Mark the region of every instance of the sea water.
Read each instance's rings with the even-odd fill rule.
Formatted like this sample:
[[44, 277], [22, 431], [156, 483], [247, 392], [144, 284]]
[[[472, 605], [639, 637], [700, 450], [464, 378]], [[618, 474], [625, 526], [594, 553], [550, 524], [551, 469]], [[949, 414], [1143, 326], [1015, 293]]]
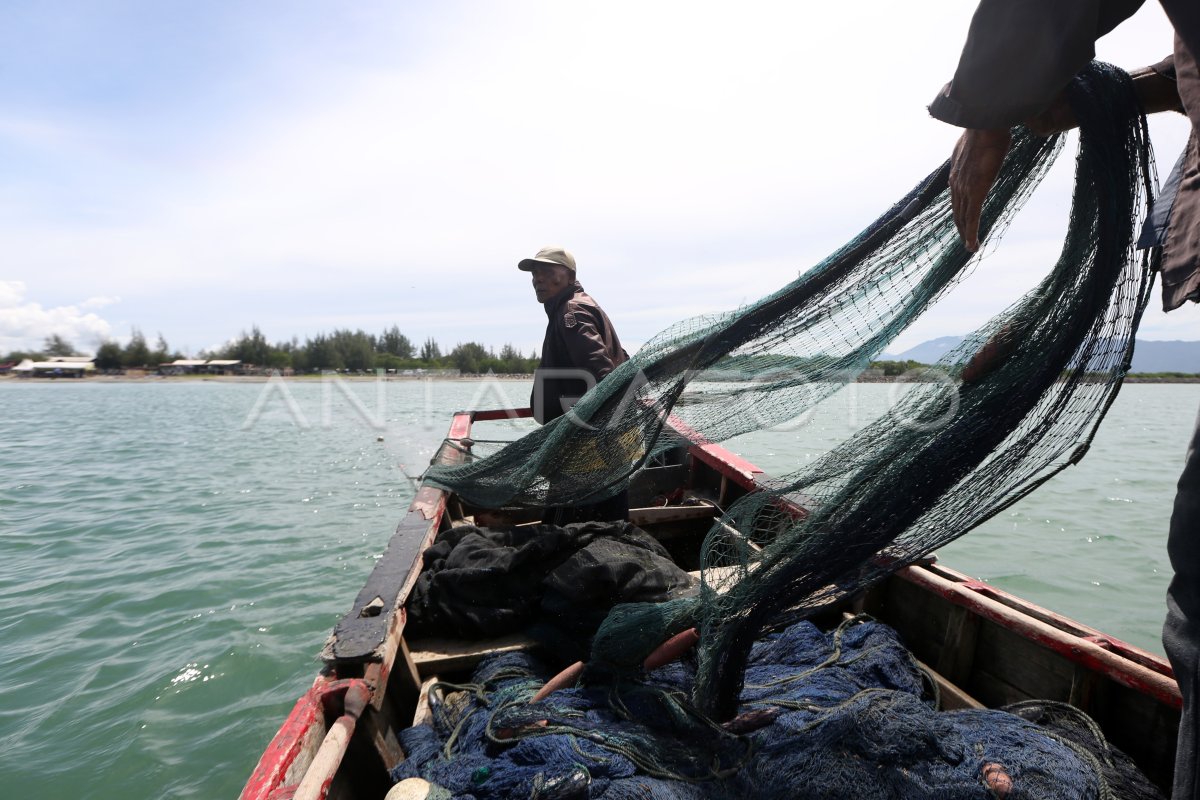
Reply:
[[[453, 410], [526, 405], [530, 384], [520, 381], [446, 382], [423, 381], [230, 383], [214, 381], [105, 382], [91, 380], [42, 383], [0, 382], [0, 770], [4, 797], [75, 798], [235, 798], [269, 739], [318, 671], [315, 657], [332, 625], [346, 611], [413, 496], [413, 482], [439, 446]], [[1169, 569], [1164, 545], [1174, 486], [1200, 398], [1197, 385], [1128, 385], [1116, 401], [1085, 460], [938, 554], [943, 562], [1156, 653]], [[775, 474], [787, 473], [822, 454], [896, 400], [894, 385], [851, 385], [802, 421], [732, 440], [729, 447]], [[479, 437], [514, 439], [534, 424], [526, 420], [478, 426]]]

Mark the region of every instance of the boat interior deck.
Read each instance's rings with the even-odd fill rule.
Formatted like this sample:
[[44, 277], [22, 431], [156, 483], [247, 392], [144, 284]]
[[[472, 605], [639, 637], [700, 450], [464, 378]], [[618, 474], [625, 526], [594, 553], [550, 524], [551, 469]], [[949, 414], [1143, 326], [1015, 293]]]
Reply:
[[[858, 597], [820, 614], [813, 620], [829, 630], [852, 613], [867, 613], [897, 629], [913, 654], [938, 687], [941, 709], [997, 707], [1025, 700], [1052, 700], [1070, 703], [1094, 717], [1112, 743], [1131, 755], [1152, 779], [1164, 786], [1171, 775], [1173, 750], [1165, 750], [1160, 743], [1174, 740], [1179, 714], [1172, 701], [1174, 682], [1163, 670], [1162, 660], [940, 565], [932, 558], [894, 575]], [[682, 567], [699, 577], [699, 542], [729, 504], [747, 489], [711, 470], [697, 469], [682, 449], [644, 471], [631, 489], [630, 521], [657, 538]], [[484, 657], [492, 653], [535, 648], [534, 640], [515, 633], [486, 641], [422, 640], [409, 643], [412, 663], [422, 683], [463, 677]], [[480, 511], [454, 500], [447, 524], [513, 525], [535, 523], [535, 511]], [[1146, 690], [1158, 691], [1165, 703], [1146, 703]], [[419, 705], [412, 710], [418, 721], [427, 712]]]
[[[900, 570], [858, 597], [824, 610], [812, 619], [830, 629], [852, 614], [866, 613], [893, 627], [936, 684], [942, 709], [997, 707], [1023, 700], [1041, 699], [1072, 703], [1094, 718], [1111, 743], [1127, 752], [1154, 783], [1169, 788], [1180, 705], [1178, 690], [1165, 661], [942, 566], [932, 559]], [[334, 632], [324, 654], [328, 679], [341, 683], [358, 679], [386, 689], [375, 692], [328, 790], [331, 798], [383, 798], [390, 786], [388, 771], [404, 757], [395, 732], [427, 718], [426, 691], [435, 681], [464, 681], [483, 657], [497, 653], [535, 648], [537, 643], [520, 633], [482, 641], [430, 639], [408, 641], [403, 635], [404, 612], [385, 613], [391, 602], [403, 602], [415, 580], [415, 570], [401, 574], [405, 564], [419, 563], [420, 554], [436, 533], [455, 525], [473, 524], [483, 527], [535, 524], [540, 514], [535, 509], [476, 509], [453, 495], [423, 488], [351, 612]], [[758, 487], [758, 468], [717, 447], [692, 446], [668, 452], [639, 473], [630, 489], [630, 521], [658, 539], [684, 570], [699, 571], [700, 542], [728, 505]], [[326, 731], [342, 712], [337, 694], [323, 701]]]

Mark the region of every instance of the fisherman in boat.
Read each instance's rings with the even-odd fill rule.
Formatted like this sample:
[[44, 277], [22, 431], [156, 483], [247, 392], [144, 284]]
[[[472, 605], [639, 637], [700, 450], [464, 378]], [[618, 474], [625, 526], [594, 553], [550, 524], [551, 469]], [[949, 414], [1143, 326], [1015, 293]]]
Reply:
[[[610, 319], [578, 282], [575, 257], [562, 247], [546, 246], [533, 257], [521, 260], [517, 268], [530, 273], [537, 301], [543, 304], [548, 320], [539, 366], [535, 372], [531, 403], [535, 419], [543, 425], [564, 415], [585, 392], [628, 359]], [[543, 522], [561, 525], [571, 522], [625, 520], [628, 516], [628, 498], [626, 490], [596, 504], [547, 508]]]
[[[1021, 123], [1042, 135], [1074, 127], [1073, 116], [1060, 93], [1073, 76], [1094, 56], [1094, 41], [1132, 15], [1144, 0], [1047, 0], [1019, 3], [1008, 0], [982, 0], [975, 14], [956, 73], [928, 108], [935, 118], [966, 129], [953, 150], [950, 183], [955, 222], [968, 250], [979, 248], [978, 233], [983, 202], [997, 176], [1010, 144], [1009, 127]], [[1200, 4], [1193, 0], [1160, 0], [1176, 31], [1173, 57], [1132, 74], [1146, 112], [1173, 110], [1187, 113], [1194, 128], [1188, 146], [1160, 193], [1139, 245], [1163, 245], [1161, 276], [1165, 312], [1200, 298], [1200, 71]], [[1183, 698], [1172, 798], [1200, 798], [1200, 777], [1197, 773], [1200, 726], [1197, 692], [1200, 687], [1200, 423], [1189, 445], [1171, 519], [1168, 544], [1174, 575], [1169, 587], [1163, 641]]]

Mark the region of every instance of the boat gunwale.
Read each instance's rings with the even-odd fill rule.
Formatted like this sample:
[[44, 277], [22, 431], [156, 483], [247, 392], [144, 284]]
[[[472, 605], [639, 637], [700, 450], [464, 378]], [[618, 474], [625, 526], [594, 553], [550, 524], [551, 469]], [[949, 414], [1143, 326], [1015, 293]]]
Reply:
[[[933, 558], [900, 568], [893, 575], [996, 624], [1030, 642], [1176, 710], [1182, 702], [1169, 663], [1163, 658], [943, 566]], [[405, 604], [421, 570], [424, 550], [441, 528], [452, 492], [422, 484], [389, 542], [389, 548], [398, 536], [415, 534], [413, 526], [404, 524], [416, 512], [425, 522], [424, 545], [417, 549], [387, 616], [386, 633], [371, 658], [344, 659], [336, 657], [328, 642], [322, 653], [324, 667], [310, 688], [301, 696], [265, 750], [243, 790], [239, 800], [270, 800], [301, 776], [295, 775], [303, 755], [311, 759], [322, 740], [316, 737], [339, 684], [338, 666], [367, 667], [372, 706], [380, 708], [397, 654], [404, 651]], [[673, 416], [669, 423], [691, 442], [687, 450], [694, 459], [749, 492], [764, 490], [765, 473], [759, 467], [715, 443], [710, 442]], [[469, 445], [474, 422], [531, 417], [530, 408], [455, 412], [445, 441], [456, 445], [439, 451], [439, 460], [459, 460]], [[344, 620], [361, 615], [368, 599], [365, 585]], [[332, 772], [320, 782], [327, 789], [334, 776]]]

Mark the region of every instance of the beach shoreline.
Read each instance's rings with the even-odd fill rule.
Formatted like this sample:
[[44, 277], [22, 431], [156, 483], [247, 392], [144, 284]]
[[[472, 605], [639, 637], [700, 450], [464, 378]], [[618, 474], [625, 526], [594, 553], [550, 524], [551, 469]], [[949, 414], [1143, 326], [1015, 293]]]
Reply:
[[349, 382], [374, 382], [380, 380], [391, 382], [408, 382], [425, 380], [455, 382], [478, 382], [490, 380], [511, 381], [533, 380], [533, 375], [424, 375], [405, 376], [395, 375], [356, 375], [330, 374], [324, 375], [205, 375], [170, 376], [148, 375], [92, 375], [82, 378], [56, 377], [32, 377], [0, 376], [0, 385], [8, 381], [17, 384], [34, 383], [42, 384], [51, 383], [135, 383], [146, 384], [243, 383], [254, 384], [281, 380], [287, 382], [306, 383], [337, 380]]
[[[56, 377], [34, 377], [0, 376], [0, 386], [6, 383], [19, 384], [85, 383], [122, 384], [167, 384], [220, 383], [263, 384], [272, 381], [304, 383], [338, 380], [348, 382], [405, 382], [428, 381], [450, 382], [533, 381], [533, 374], [451, 375], [358, 375], [330, 374], [326, 375], [199, 375], [173, 376], [145, 375], [92, 375], [82, 378]], [[1162, 377], [1150, 375], [1131, 374], [1125, 377], [1125, 383], [1138, 384], [1200, 384], [1200, 375], [1182, 377]], [[857, 379], [856, 383], [893, 383], [912, 382], [908, 376], [890, 376], [863, 374]]]

